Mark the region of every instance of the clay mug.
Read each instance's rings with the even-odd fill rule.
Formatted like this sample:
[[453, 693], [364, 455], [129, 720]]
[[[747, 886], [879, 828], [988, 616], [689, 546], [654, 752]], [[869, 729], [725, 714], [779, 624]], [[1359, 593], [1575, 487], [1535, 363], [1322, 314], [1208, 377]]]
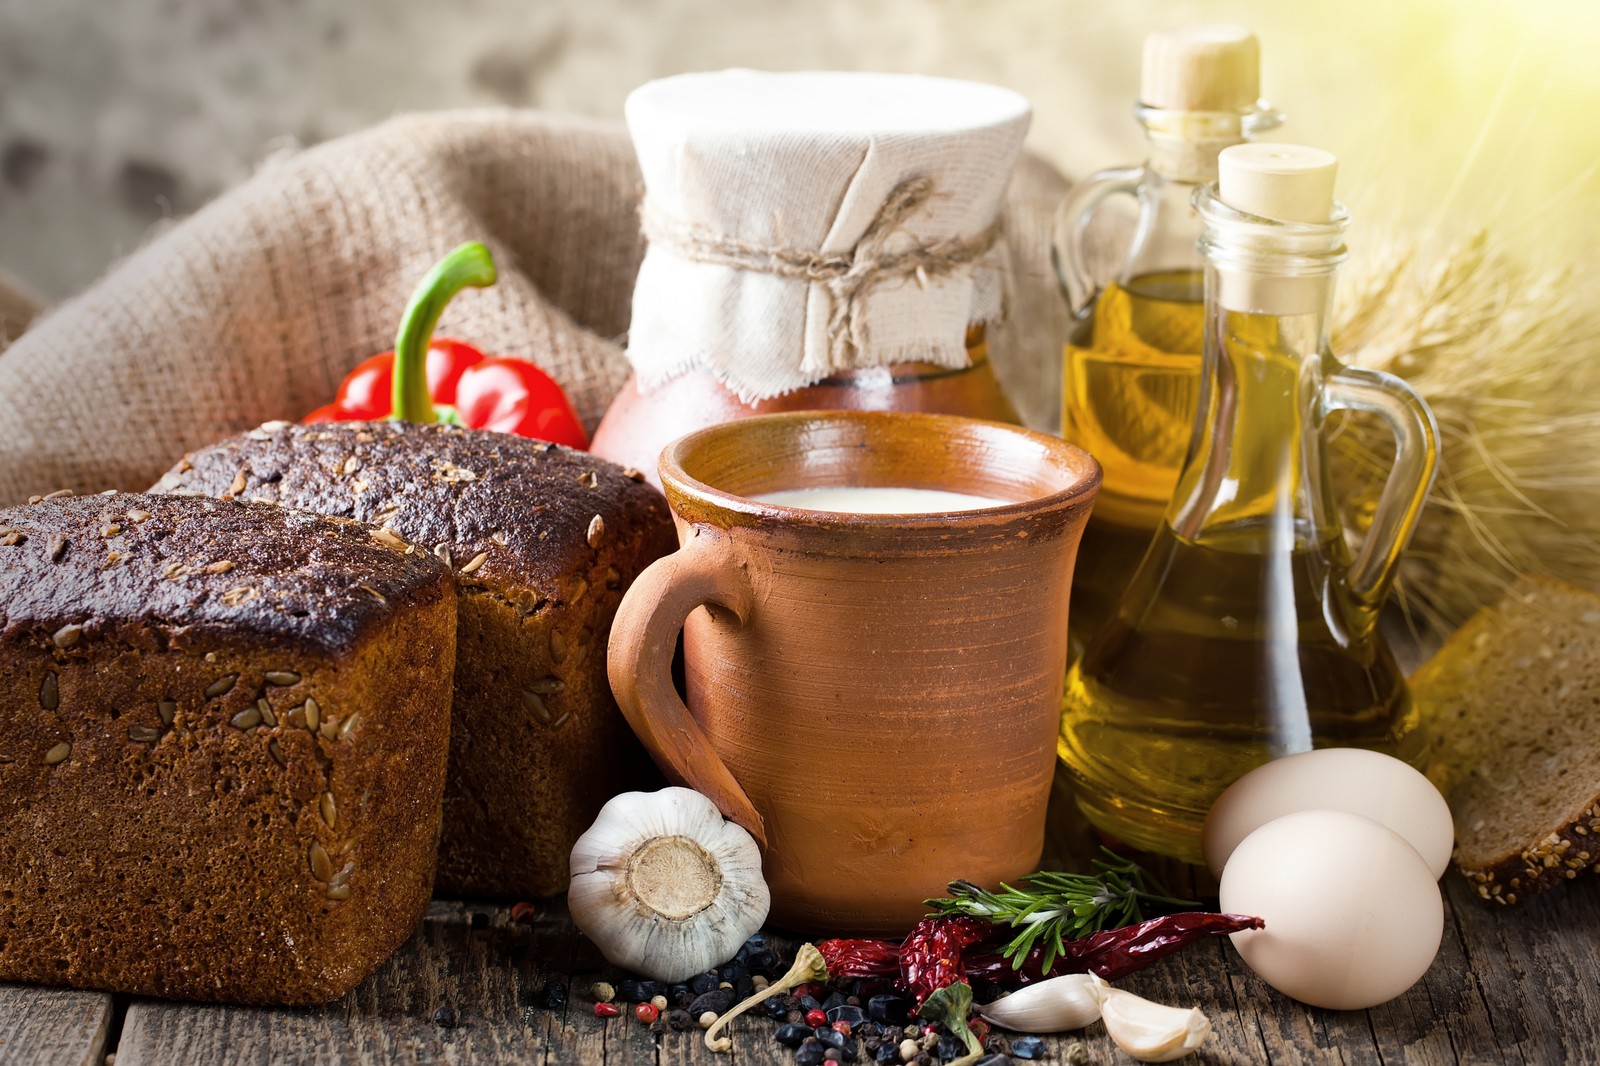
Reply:
[[[609, 648], [609, 676], [624, 716], [669, 778], [701, 791], [762, 844], [774, 923], [799, 931], [902, 935], [956, 877], [991, 885], [1032, 871], [1041, 857], [1067, 649], [1067, 602], [1076, 549], [1101, 477], [1094, 459], [1059, 439], [1005, 424], [944, 415], [843, 411], [762, 415], [693, 432], [665, 448], [658, 469], [679, 530], [680, 549], [646, 569], [628, 591], [615, 618]], [[1013, 501], [972, 511], [911, 515], [826, 512], [752, 500], [784, 489], [872, 486], [935, 489]], [[679, 697], [671, 671], [679, 628], [684, 632], [687, 705]]]

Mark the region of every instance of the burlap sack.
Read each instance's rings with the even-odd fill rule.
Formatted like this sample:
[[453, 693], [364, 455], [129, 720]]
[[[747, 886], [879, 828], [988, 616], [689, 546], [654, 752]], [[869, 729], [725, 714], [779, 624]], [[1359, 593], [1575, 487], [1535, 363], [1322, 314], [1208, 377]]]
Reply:
[[0, 270], [0, 354], [13, 341], [23, 333], [41, 309], [41, 303], [19, 282]]
[[[330, 399], [344, 374], [364, 357], [389, 347], [406, 297], [433, 260], [464, 240], [489, 243], [501, 268], [497, 286], [461, 295], [444, 314], [439, 333], [467, 339], [494, 353], [530, 357], [563, 383], [591, 429], [630, 370], [623, 351], [634, 277], [643, 251], [637, 212], [641, 181], [622, 124], [527, 112], [489, 110], [409, 116], [268, 164], [246, 182], [126, 259], [90, 290], [45, 314], [0, 355], [0, 506], [54, 490], [144, 489], [185, 452], [270, 419], [296, 419]], [[1010, 318], [996, 333], [991, 352], [1001, 379], [1031, 422], [1052, 417], [1065, 317], [1048, 262], [1049, 217], [1066, 186], [1047, 164], [1027, 158], [1012, 183], [1005, 224], [1012, 257]]]

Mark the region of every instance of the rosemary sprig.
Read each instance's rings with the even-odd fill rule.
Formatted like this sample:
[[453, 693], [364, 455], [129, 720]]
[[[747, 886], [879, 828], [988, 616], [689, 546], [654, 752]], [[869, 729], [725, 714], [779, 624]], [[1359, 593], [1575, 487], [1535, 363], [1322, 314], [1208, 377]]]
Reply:
[[1020, 929], [1000, 953], [1019, 970], [1034, 945], [1044, 943], [1043, 970], [1048, 973], [1057, 956], [1065, 951], [1065, 942], [1098, 931], [1142, 922], [1144, 903], [1177, 908], [1198, 906], [1197, 902], [1171, 897], [1154, 878], [1134, 862], [1103, 848], [1106, 860], [1094, 860], [1095, 874], [1040, 871], [1022, 878], [1025, 889], [1003, 884], [998, 892], [990, 892], [968, 881], [952, 881], [947, 888], [950, 898], [925, 900], [933, 915], [975, 917]]

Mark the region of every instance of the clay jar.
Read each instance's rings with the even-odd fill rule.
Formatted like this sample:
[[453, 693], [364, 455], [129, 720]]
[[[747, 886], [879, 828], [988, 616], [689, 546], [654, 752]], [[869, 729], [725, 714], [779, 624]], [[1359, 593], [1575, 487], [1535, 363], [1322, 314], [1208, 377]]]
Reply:
[[[702, 792], [763, 844], [774, 922], [802, 932], [903, 935], [952, 878], [992, 885], [1031, 872], [1041, 856], [1067, 646], [1067, 601], [1077, 544], [1099, 484], [1099, 466], [1087, 454], [1061, 440], [1012, 426], [944, 415], [871, 412], [800, 412], [753, 417], [699, 431], [666, 447], [659, 471], [678, 526], [681, 549], [649, 567], [629, 590], [616, 617], [609, 648], [610, 679], [626, 718], [668, 776]], [[1016, 502], [952, 514], [881, 515], [823, 512], [758, 502], [749, 497], [781, 490], [845, 485], [941, 489]], [[671, 667], [679, 627], [684, 631], [688, 706], [672, 684]]]
[[971, 365], [955, 369], [917, 362], [841, 372], [822, 381], [770, 399], [746, 403], [708, 372], [696, 371], [680, 375], [648, 392], [641, 391], [636, 377], [628, 378], [594, 434], [591, 451], [620, 465], [640, 469], [659, 487], [657, 462], [664, 445], [691, 432], [723, 422], [764, 414], [808, 410], [863, 410], [936, 412], [1016, 423], [1020, 418], [1001, 388], [989, 360], [985, 326], [969, 325], [965, 338]]

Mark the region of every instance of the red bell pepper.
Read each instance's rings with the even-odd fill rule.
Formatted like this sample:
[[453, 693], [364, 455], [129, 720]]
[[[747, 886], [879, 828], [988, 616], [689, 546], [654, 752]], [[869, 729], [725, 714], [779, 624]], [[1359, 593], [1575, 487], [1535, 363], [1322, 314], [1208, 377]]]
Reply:
[[334, 402], [309, 414], [304, 423], [394, 418], [417, 422], [445, 421], [470, 427], [541, 439], [581, 449], [588, 448], [588, 438], [569, 400], [556, 382], [533, 364], [519, 359], [486, 356], [478, 349], [461, 341], [431, 337], [444, 306], [465, 286], [486, 287], [496, 280], [495, 266], [486, 246], [471, 241], [459, 247], [434, 266], [415, 291], [402, 318], [394, 349], [363, 361], [343, 380]]

